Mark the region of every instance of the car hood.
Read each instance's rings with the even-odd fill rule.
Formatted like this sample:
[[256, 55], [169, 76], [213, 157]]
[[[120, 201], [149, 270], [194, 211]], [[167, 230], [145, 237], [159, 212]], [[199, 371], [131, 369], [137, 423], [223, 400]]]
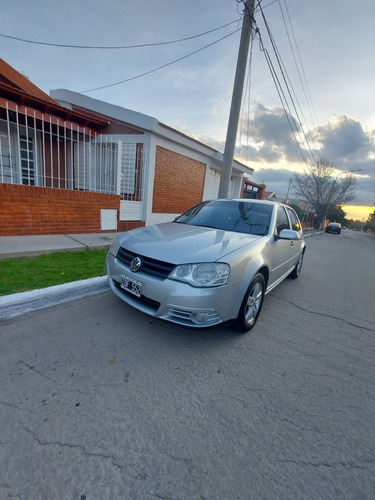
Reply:
[[265, 237], [190, 225], [171, 222], [148, 226], [133, 230], [119, 236], [119, 244], [130, 251], [139, 255], [176, 264], [200, 262], [212, 262], [223, 259], [228, 254], [246, 245], [254, 245]]

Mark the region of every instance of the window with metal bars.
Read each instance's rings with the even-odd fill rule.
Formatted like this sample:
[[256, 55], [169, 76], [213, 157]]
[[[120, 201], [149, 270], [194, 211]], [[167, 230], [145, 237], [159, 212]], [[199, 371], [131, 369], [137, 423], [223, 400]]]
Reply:
[[120, 195], [123, 201], [141, 202], [143, 198], [143, 184], [142, 180], [146, 156], [142, 143], [128, 142], [119, 136], [113, 138], [105, 135], [95, 135], [93, 131], [69, 122], [68, 124], [55, 117], [41, 113], [37, 114], [32, 110], [20, 109], [16, 106], [12, 109], [0, 106], [0, 182], [66, 189], [71, 189]]

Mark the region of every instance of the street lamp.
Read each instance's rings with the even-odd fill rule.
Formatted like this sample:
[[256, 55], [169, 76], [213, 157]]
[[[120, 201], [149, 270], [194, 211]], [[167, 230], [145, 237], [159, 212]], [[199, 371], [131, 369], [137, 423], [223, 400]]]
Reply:
[[332, 186], [331, 193], [333, 193], [337, 180], [339, 176], [347, 174], [351, 174], [355, 172], [359, 172], [363, 170], [361, 169], [357, 169], [353, 170], [341, 172], [336, 176], [332, 183]]

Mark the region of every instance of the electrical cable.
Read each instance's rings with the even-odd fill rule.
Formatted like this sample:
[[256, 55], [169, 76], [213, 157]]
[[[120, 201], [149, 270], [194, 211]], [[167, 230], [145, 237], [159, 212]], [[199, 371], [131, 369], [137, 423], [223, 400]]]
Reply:
[[314, 126], [317, 127], [317, 121], [315, 109], [312, 101], [310, 92], [303, 63], [299, 49], [294, 32], [287, 5], [286, 0], [284, 0], [286, 12], [297, 53], [303, 77], [303, 80], [302, 78], [296, 58], [292, 43], [289, 34], [282, 6], [280, 0], [278, 0], [281, 13], [291, 49], [302, 88], [306, 101], [310, 115], [311, 120]]
[[[308, 139], [306, 133], [304, 129], [303, 120], [300, 118], [295, 101], [297, 102], [299, 109], [301, 109], [297, 97], [290, 80], [288, 76], [284, 65], [281, 60], [276, 46], [274, 46], [274, 49], [277, 59], [281, 73], [284, 82], [296, 116], [298, 120], [300, 127], [300, 132], [296, 127], [298, 135], [302, 141], [300, 142], [305, 142], [310, 153], [312, 158], [315, 158]], [[288, 104], [288, 110], [292, 116], [292, 112]], [[287, 102], [286, 98], [284, 93], [285, 102]], [[279, 81], [280, 87], [281, 85]]]
[[138, 75], [117, 82], [86, 90], [80, 92], [82, 93], [88, 93], [122, 84], [137, 79], [155, 72], [166, 67], [170, 66], [191, 56], [231, 36], [241, 30], [241, 27], [232, 32], [215, 41], [200, 48], [188, 54], [170, 62], [158, 67]]
[[305, 164], [307, 164], [307, 162], [300, 145], [297, 139], [295, 131], [291, 121], [292, 114], [283, 90], [269, 54], [263, 43], [259, 30], [258, 29], [258, 33], [260, 45], [260, 50], [264, 53], [266, 60], [268, 66], [272, 77], [284, 111], [286, 118], [288, 122], [295, 141], [302, 157]]
[[139, 48], [159, 46], [174, 44], [190, 40], [201, 37], [214, 32], [231, 25], [239, 22], [238, 19], [236, 20], [216, 28], [206, 31], [206, 32], [180, 39], [165, 42], [151, 43], [140, 44], [124, 46], [92, 46], [78, 45], [60, 44], [48, 42], [43, 42], [32, 40], [25, 39], [18, 37], [2, 34], [0, 36], [6, 38], [26, 43], [40, 45], [56, 47], [62, 48], [83, 49], [106, 50], [130, 49]]
[[[294, 118], [285, 93], [270, 56], [262, 41], [259, 29], [255, 28], [255, 33], [259, 35], [261, 52], [263, 52], [277, 91], [288, 122], [296, 144], [299, 150], [304, 163], [308, 163], [302, 150], [300, 144], [307, 143], [306, 153], [310, 161], [314, 161], [314, 156], [310, 146], [301, 121], [295, 104], [291, 92], [293, 92], [294, 98], [299, 106], [298, 100], [291, 83], [271, 32], [263, 12], [261, 5], [262, 0], [258, 0], [254, 12], [261, 12], [274, 52], [276, 56], [281, 73], [294, 109], [295, 114], [299, 120], [300, 124], [300, 129], [298, 129], [297, 124]], [[247, 162], [247, 156], [249, 144], [250, 99], [249, 93], [247, 115], [247, 145], [245, 154]], [[242, 125], [240, 124], [238, 147], [240, 150], [242, 146]], [[245, 94], [242, 106], [241, 116], [244, 116], [244, 111], [246, 96]], [[250, 67], [249, 68], [248, 79], [249, 91], [250, 93]], [[275, 0], [265, 6], [267, 7], [280, 0]], [[251, 64], [252, 50], [251, 47], [249, 67]], [[236, 0], [239, 3], [244, 0]], [[253, 35], [251, 43], [255, 37]], [[298, 134], [299, 140], [297, 138]]]
[[[293, 97], [291, 90], [291, 84], [286, 72], [285, 67], [282, 61], [274, 39], [272, 35], [268, 24], [265, 18], [262, 8], [260, 6], [260, 11], [270, 40], [285, 86], [293, 107], [296, 116], [297, 116], [300, 126], [300, 131], [295, 127], [299, 136], [305, 138], [301, 142], [306, 144], [307, 146], [306, 152], [311, 162], [316, 163], [313, 152], [306, 134], [295, 103]], [[262, 47], [261, 51], [265, 54], [267, 63], [273, 76], [275, 84], [277, 87], [279, 95], [285, 111], [286, 112], [284, 105], [286, 105], [291, 116], [293, 116], [286, 97], [276, 73], [274, 66], [268, 52], [265, 48], [263, 42], [261, 41]], [[303, 154], [288, 116], [287, 117], [297, 144], [306, 164], [307, 163]], [[261, 40], [259, 29], [258, 33]], [[295, 96], [294, 89], [293, 91]]]

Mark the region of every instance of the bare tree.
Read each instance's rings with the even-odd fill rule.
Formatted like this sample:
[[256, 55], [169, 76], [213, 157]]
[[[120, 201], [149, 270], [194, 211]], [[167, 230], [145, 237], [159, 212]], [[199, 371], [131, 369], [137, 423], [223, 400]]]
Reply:
[[349, 172], [342, 172], [334, 178], [333, 174], [335, 170], [334, 163], [330, 163], [323, 159], [319, 159], [314, 165], [307, 167], [305, 174], [295, 174], [294, 179], [294, 189], [297, 195], [303, 199], [316, 211], [317, 219], [317, 223], [320, 227], [328, 212], [337, 206], [346, 204], [355, 199], [355, 192], [357, 181], [355, 177]]

